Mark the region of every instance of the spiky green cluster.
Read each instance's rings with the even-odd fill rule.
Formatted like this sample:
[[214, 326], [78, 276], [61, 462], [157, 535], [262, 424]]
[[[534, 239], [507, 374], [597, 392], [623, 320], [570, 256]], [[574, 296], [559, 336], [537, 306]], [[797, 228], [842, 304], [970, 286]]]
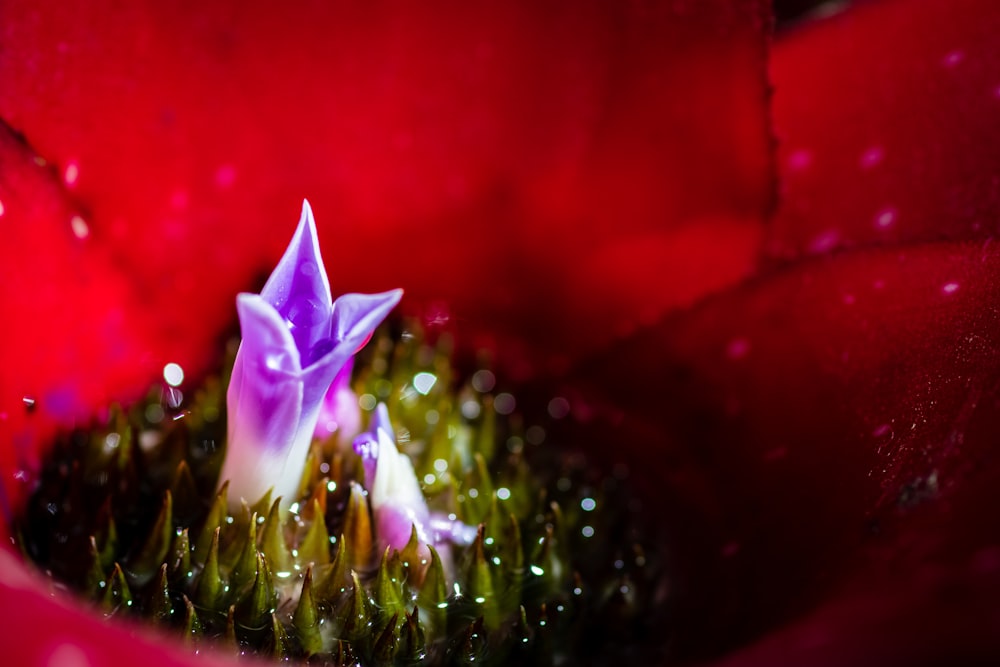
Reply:
[[72, 432], [56, 444], [18, 529], [25, 554], [54, 576], [95, 601], [106, 616], [141, 616], [182, 633], [186, 641], [330, 665], [447, 664], [553, 664], [600, 662], [605, 655], [631, 661], [652, 656], [661, 633], [658, 595], [661, 567], [656, 538], [644, 530], [621, 470], [612, 475], [589, 469], [584, 458], [547, 443], [541, 425], [526, 430], [510, 409], [510, 396], [494, 401], [491, 381], [468, 382], [456, 390], [447, 336], [440, 336], [432, 348], [414, 326], [394, 336], [383, 328], [359, 359], [354, 384], [364, 408], [387, 402], [401, 450], [412, 457], [430, 507], [480, 528], [472, 546], [419, 558], [415, 533], [404, 550], [376, 553], [377, 540], [357, 456], [334, 442], [314, 442], [296, 503], [285, 513], [269, 495], [231, 514], [224, 487], [215, 490], [224, 449], [224, 377], [211, 377], [184, 403], [169, 387], [152, 391], [146, 402], [129, 411], [113, 410], [103, 427]]

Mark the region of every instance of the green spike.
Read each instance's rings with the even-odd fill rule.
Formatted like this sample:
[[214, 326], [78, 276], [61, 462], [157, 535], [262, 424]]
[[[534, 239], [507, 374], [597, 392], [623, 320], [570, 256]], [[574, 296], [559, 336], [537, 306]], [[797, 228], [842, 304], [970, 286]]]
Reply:
[[397, 659], [404, 664], [415, 664], [422, 661], [427, 657], [426, 644], [423, 629], [419, 621], [418, 608], [415, 604], [411, 613], [406, 615], [400, 631], [399, 644]]
[[236, 634], [235, 609], [235, 605], [231, 605], [228, 609], [224, 634], [224, 644], [238, 650], [239, 648], [239, 643]]
[[484, 459], [478, 452], [474, 457], [474, 467], [466, 476], [462, 488], [465, 499], [461, 506], [463, 519], [467, 522], [477, 524], [484, 521], [489, 511], [491, 499], [494, 494], [492, 482]]
[[225, 591], [219, 568], [219, 538], [220, 530], [216, 528], [201, 574], [196, 585], [194, 601], [201, 607], [217, 611]]
[[292, 563], [291, 556], [284, 538], [284, 533], [280, 507], [281, 496], [273, 501], [264, 526], [260, 549], [266, 556], [273, 572], [278, 573], [292, 572]]
[[496, 449], [497, 416], [492, 400], [487, 400], [482, 402], [482, 411], [481, 409], [482, 420], [478, 429], [478, 436], [476, 444], [477, 452], [486, 460], [492, 460]]
[[457, 655], [455, 656], [460, 664], [478, 664], [482, 662], [487, 653], [488, 648], [487, 643], [487, 634], [484, 628], [484, 621], [482, 617], [479, 617], [464, 630]]
[[501, 561], [500, 571], [501, 589], [500, 603], [501, 611], [505, 615], [514, 611], [521, 601], [525, 571], [524, 552], [519, 523], [514, 515], [510, 513], [506, 532], [500, 539], [499, 554]]
[[496, 601], [490, 564], [485, 555], [484, 534], [485, 534], [484, 525], [480, 524], [473, 547], [473, 560], [468, 572], [468, 593], [477, 607], [487, 628], [492, 631], [498, 628], [501, 619]]
[[183, 599], [185, 607], [185, 616], [183, 628], [184, 639], [186, 644], [192, 644], [201, 638], [203, 628], [194, 606], [190, 599], [184, 594]]
[[311, 563], [315, 565], [325, 565], [330, 563], [330, 542], [323, 511], [319, 500], [313, 500], [311, 505], [313, 518], [306, 534], [298, 548], [298, 562], [302, 565]]
[[169, 593], [168, 570], [167, 564], [163, 563], [158, 572], [155, 580], [149, 592], [148, 613], [156, 623], [165, 624], [169, 624], [173, 615], [173, 607]]
[[253, 514], [246, 525], [246, 532], [241, 540], [237, 540], [242, 546], [230, 574], [230, 586], [236, 593], [241, 594], [252, 585], [257, 573], [257, 546], [256, 539], [257, 515]]
[[346, 592], [348, 580], [347, 568], [348, 552], [345, 538], [342, 534], [338, 542], [337, 551], [332, 566], [326, 569], [326, 573], [322, 580], [318, 580], [313, 593], [318, 603], [332, 606]]
[[115, 563], [114, 568], [105, 583], [102, 604], [105, 614], [109, 617], [121, 613], [125, 613], [132, 605], [132, 595], [120, 564]]
[[301, 498], [309, 495], [317, 480], [320, 475], [319, 467], [321, 462], [321, 458], [318, 454], [315, 447], [310, 448], [299, 484], [296, 498]]
[[421, 556], [420, 551], [420, 545], [417, 533], [416, 526], [411, 524], [411, 532], [410, 537], [407, 543], [399, 554], [399, 558], [403, 569], [406, 575], [406, 581], [411, 583], [414, 587], [419, 586], [423, 579], [424, 570], [427, 564], [426, 559]]
[[239, 620], [244, 626], [254, 629], [262, 628], [267, 624], [269, 615], [274, 611], [275, 595], [271, 574], [267, 565], [266, 557], [258, 551], [256, 557], [256, 567], [253, 585], [248, 595], [244, 597], [237, 610]]
[[380, 621], [384, 621], [391, 615], [398, 617], [399, 612], [405, 612], [405, 607], [403, 602], [402, 583], [401, 576], [402, 570], [398, 553], [391, 553], [391, 548], [387, 546], [377, 572], [374, 588], [374, 598]]
[[351, 480], [344, 525], [344, 533], [348, 539], [349, 553], [349, 566], [353, 569], [366, 570], [371, 560], [374, 546], [371, 519], [367, 499], [361, 486], [355, 482]]
[[301, 590], [298, 603], [293, 616], [292, 622], [297, 637], [307, 657], [314, 655], [322, 651], [322, 637], [319, 626], [319, 613], [312, 595], [312, 568], [308, 567], [306, 571]]
[[108, 495], [98, 512], [98, 528], [95, 537], [102, 569], [106, 570], [110, 569], [115, 561], [119, 542], [118, 533], [112, 510], [112, 498]]
[[173, 530], [172, 495], [170, 491], [165, 491], [163, 501], [160, 512], [150, 533], [137, 556], [129, 561], [129, 568], [134, 582], [141, 587], [150, 581], [167, 556], [174, 535]]
[[538, 543], [532, 555], [530, 571], [541, 583], [541, 589], [545, 598], [556, 591], [562, 578], [562, 565], [555, 552], [553, 532], [553, 526], [549, 524], [543, 537], [539, 538]]
[[430, 634], [436, 637], [443, 636], [446, 628], [447, 596], [447, 584], [441, 559], [434, 547], [429, 545], [431, 560], [418, 595], [418, 605], [426, 611], [430, 628]]
[[332, 655], [333, 657], [333, 664], [339, 666], [352, 666], [362, 664], [357, 656], [351, 643], [342, 639], [337, 639]]
[[202, 528], [195, 543], [193, 558], [195, 563], [205, 563], [215, 532], [225, 524], [228, 508], [227, 496], [229, 483], [227, 479], [216, 495]]
[[351, 575], [353, 585], [343, 616], [343, 625], [346, 637], [354, 646], [361, 646], [363, 641], [367, 640], [369, 635], [369, 604], [366, 591], [362, 585], [356, 571], [352, 570]]
[[272, 654], [275, 659], [282, 662], [286, 661], [291, 655], [291, 643], [284, 627], [278, 618], [276, 613], [271, 613], [271, 625], [273, 641], [273, 645]]
[[88, 544], [88, 556], [90, 560], [90, 565], [84, 579], [84, 588], [87, 593], [95, 598], [104, 591], [106, 575], [101, 565], [101, 560], [94, 535], [89, 537]]
[[171, 487], [171, 491], [174, 501], [174, 512], [180, 524], [187, 525], [198, 515], [201, 509], [201, 498], [187, 461], [182, 459], [176, 469]]
[[236, 566], [244, 551], [246, 545], [245, 537], [252, 521], [252, 517], [249, 508], [245, 500], [241, 500], [241, 508], [226, 519], [221, 528], [220, 541], [220, 547], [225, 544], [225, 548], [220, 548], [220, 566], [224, 572], [231, 572]]
[[397, 649], [398, 642], [397, 637], [397, 628], [399, 613], [394, 614], [376, 639], [373, 648], [373, 660], [376, 665], [390, 665], [394, 664], [394, 660]]
[[191, 550], [188, 529], [184, 528], [183, 530], [176, 532], [166, 561], [169, 567], [169, 571], [172, 581], [186, 581], [192, 576], [191, 555]]
[[259, 519], [262, 519], [268, 515], [272, 502], [273, 487], [270, 487], [260, 499], [250, 507], [250, 511], [258, 516]]
[[304, 504], [303, 510], [300, 516], [305, 520], [312, 520], [317, 516], [324, 517], [327, 511], [328, 489], [329, 478], [324, 477], [316, 483], [308, 499]]

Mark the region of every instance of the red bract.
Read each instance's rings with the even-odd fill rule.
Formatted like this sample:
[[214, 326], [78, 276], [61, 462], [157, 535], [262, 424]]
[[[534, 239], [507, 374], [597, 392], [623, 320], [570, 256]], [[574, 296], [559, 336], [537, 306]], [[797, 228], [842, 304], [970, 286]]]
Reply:
[[[0, 428], [5, 486], [16, 495], [49, 427], [78, 419], [111, 398], [134, 396], [170, 360], [195, 373], [211, 362], [217, 337], [232, 321], [232, 299], [274, 265], [305, 195], [317, 208], [324, 247], [344, 263], [329, 268], [335, 289], [406, 288], [411, 308], [446, 308], [472, 346], [497, 345], [508, 377], [546, 376], [603, 349], [569, 376], [568, 394], [591, 439], [608, 432], [673, 537], [675, 642], [682, 657], [722, 655], [725, 664], [905, 664], [998, 659], [996, 598], [1000, 584], [995, 489], [1000, 329], [995, 307], [1000, 257], [991, 246], [1000, 142], [993, 119], [1000, 72], [999, 9], [988, 1], [876, 1], [778, 37], [771, 62], [781, 199], [766, 234], [766, 256], [781, 259], [858, 244], [881, 247], [814, 259], [705, 298], [753, 273], [773, 203], [762, 1], [662, 3], [381, 3], [312, 5], [279, 13], [263, 4], [232, 3], [193, 13], [160, 5], [63, 5], [50, 14], [16, 1], [1, 8], [0, 115], [11, 130], [0, 142], [0, 221], [7, 231], [0, 302], [10, 315], [0, 356]], [[191, 662], [130, 627], [112, 627], [70, 602], [48, 597], [8, 554], [0, 565], [0, 614], [17, 637], [7, 657], [16, 664], [45, 664], [55, 650], [112, 665], [139, 650], [150, 666]], [[34, 415], [25, 416], [23, 397], [38, 399]], [[900, 245], [945, 238], [952, 244]]]

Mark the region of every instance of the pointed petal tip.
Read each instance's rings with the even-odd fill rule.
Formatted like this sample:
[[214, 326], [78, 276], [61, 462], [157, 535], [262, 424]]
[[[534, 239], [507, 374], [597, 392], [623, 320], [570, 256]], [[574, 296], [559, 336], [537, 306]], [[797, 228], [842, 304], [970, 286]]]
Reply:
[[304, 225], [308, 226], [310, 230], [315, 231], [315, 220], [311, 205], [308, 200], [304, 198], [303, 201], [299, 225], [300, 227]]

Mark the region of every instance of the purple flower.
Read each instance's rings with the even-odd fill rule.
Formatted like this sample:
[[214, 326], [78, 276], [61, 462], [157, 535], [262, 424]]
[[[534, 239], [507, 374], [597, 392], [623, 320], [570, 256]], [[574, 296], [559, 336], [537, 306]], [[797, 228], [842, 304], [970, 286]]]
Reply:
[[380, 550], [390, 547], [401, 551], [409, 541], [412, 529], [416, 530], [422, 557], [430, 556], [426, 545], [432, 545], [439, 550], [444, 566], [450, 577], [451, 563], [450, 552], [439, 548], [446, 543], [470, 545], [476, 536], [476, 529], [451, 518], [430, 512], [422, 492], [411, 461], [408, 456], [397, 449], [386, 405], [381, 403], [377, 407], [368, 431], [354, 440], [354, 450], [362, 459], [365, 478], [365, 487], [368, 491], [375, 524], [375, 530]]
[[373, 295], [346, 294], [333, 303], [328, 280], [321, 258], [314, 219], [308, 202], [304, 202], [301, 219], [291, 242], [260, 294], [238, 294], [237, 305], [243, 338], [235, 363], [227, 395], [228, 417], [228, 440], [226, 457], [220, 480], [230, 480], [230, 502], [257, 501], [271, 486], [287, 505], [295, 496], [323, 401], [333, 380], [402, 297], [401, 289]]
[[323, 400], [315, 430], [314, 437], [324, 439], [333, 437], [339, 449], [347, 447], [353, 438], [359, 434], [361, 427], [361, 412], [357, 396], [351, 386], [354, 363], [353, 356], [345, 364], [337, 374]]

